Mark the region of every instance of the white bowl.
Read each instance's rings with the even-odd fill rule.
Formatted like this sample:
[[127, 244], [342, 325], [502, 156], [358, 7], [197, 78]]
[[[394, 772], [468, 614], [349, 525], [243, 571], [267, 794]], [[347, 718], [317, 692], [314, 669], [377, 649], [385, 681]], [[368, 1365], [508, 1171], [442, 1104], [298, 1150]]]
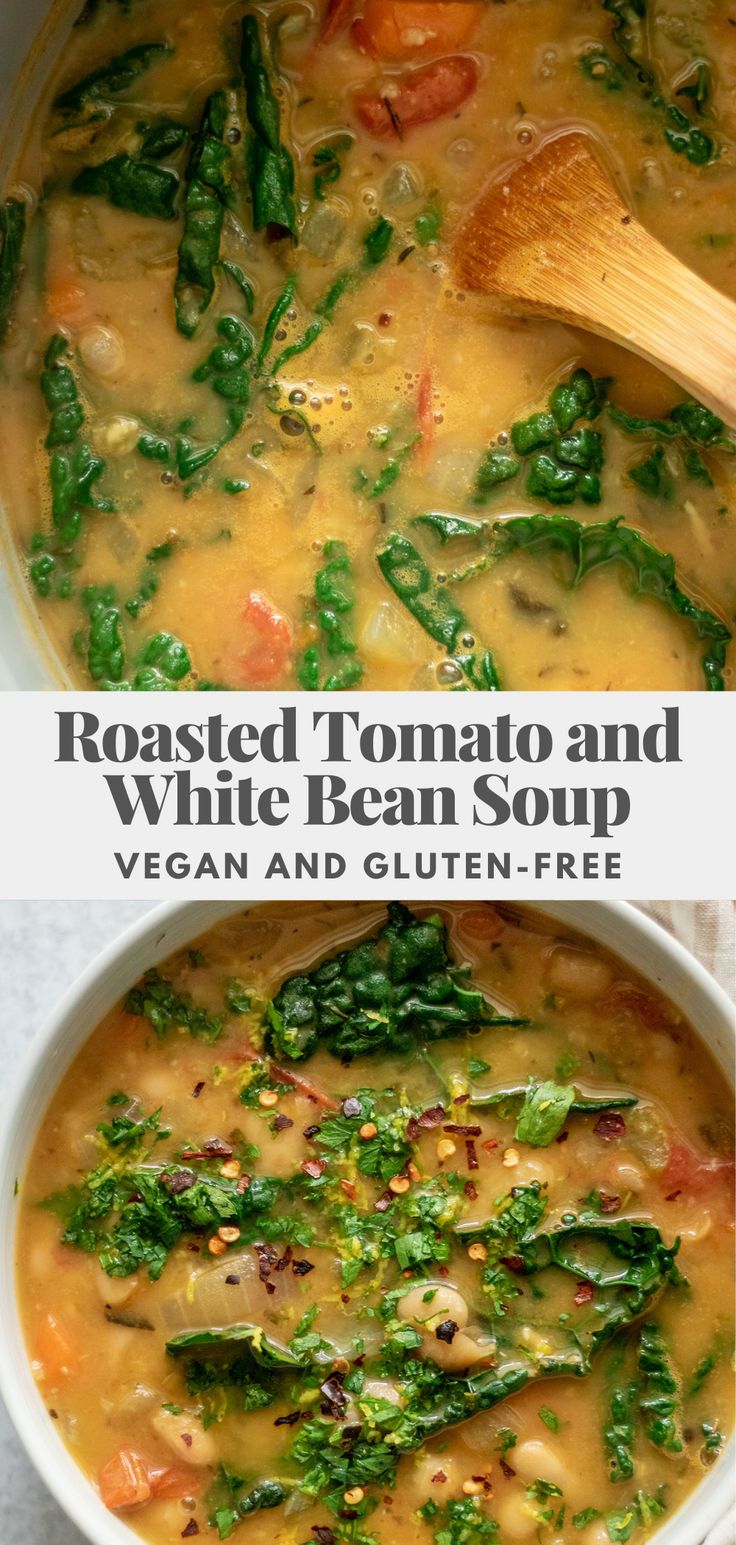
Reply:
[[[225, 917], [246, 908], [228, 901], [172, 903], [151, 911], [127, 930], [93, 962], [67, 994], [35, 1039], [6, 1106], [7, 1121], [0, 1146], [0, 1388], [22, 1442], [60, 1506], [94, 1545], [131, 1545], [135, 1537], [124, 1522], [107, 1511], [61, 1441], [33, 1378], [19, 1322], [14, 1281], [14, 1238], [17, 1208], [15, 1184], [25, 1173], [40, 1118], [69, 1065], [93, 1029], [148, 966], [156, 964]], [[729, 1081], [733, 1082], [734, 1010], [728, 998], [705, 971], [677, 942], [625, 902], [534, 903], [537, 911], [581, 931], [616, 953], [660, 988], [676, 1003], [711, 1051]], [[734, 1441], [678, 1511], [656, 1531], [657, 1545], [696, 1545], [727, 1510], [733, 1499]]]

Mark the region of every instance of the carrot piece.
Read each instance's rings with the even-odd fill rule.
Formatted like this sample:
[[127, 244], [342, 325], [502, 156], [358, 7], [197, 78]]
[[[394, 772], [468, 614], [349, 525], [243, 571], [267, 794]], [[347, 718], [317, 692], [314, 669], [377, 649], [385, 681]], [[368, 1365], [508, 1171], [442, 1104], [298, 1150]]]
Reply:
[[504, 922], [491, 907], [478, 907], [468, 909], [462, 913], [460, 921], [461, 931], [468, 937], [476, 940], [489, 941], [495, 940], [504, 930]]
[[483, 12], [483, 4], [476, 0], [365, 0], [360, 21], [360, 43], [367, 51], [384, 60], [391, 61], [429, 57], [462, 48], [469, 42]]
[[286, 670], [290, 661], [293, 642], [291, 625], [286, 617], [278, 611], [268, 598], [260, 592], [254, 591], [247, 596], [241, 616], [255, 642], [239, 656], [238, 668], [244, 684], [251, 687], [267, 687], [275, 684]]
[[46, 304], [50, 319], [55, 326], [73, 330], [85, 325], [90, 321], [91, 315], [89, 296], [80, 281], [76, 271], [63, 268], [51, 273], [46, 290]]
[[411, 127], [435, 121], [455, 111], [474, 93], [479, 79], [479, 67], [472, 58], [462, 55], [452, 55], [411, 71], [391, 83], [389, 89], [360, 92], [354, 97], [354, 107], [360, 123], [376, 138], [402, 137]]
[[98, 1482], [100, 1497], [106, 1507], [112, 1511], [120, 1511], [139, 1507], [150, 1501], [153, 1494], [149, 1466], [140, 1453], [131, 1448], [121, 1448], [103, 1468], [100, 1472]]
[[50, 1312], [44, 1315], [35, 1340], [34, 1359], [40, 1366], [37, 1374], [44, 1382], [54, 1385], [72, 1373], [78, 1360], [78, 1354], [68, 1327], [55, 1315]]

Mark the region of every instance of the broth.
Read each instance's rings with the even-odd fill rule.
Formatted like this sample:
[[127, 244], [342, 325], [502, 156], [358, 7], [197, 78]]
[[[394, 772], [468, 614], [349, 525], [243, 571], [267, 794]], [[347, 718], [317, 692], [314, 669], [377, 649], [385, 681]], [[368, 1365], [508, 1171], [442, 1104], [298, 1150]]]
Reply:
[[[176, 687], [691, 689], [723, 686], [728, 625], [735, 612], [732, 439], [712, 417], [677, 417], [680, 390], [623, 349], [554, 323], [497, 317], [486, 300], [458, 292], [450, 262], [453, 233], [487, 180], [553, 132], [576, 124], [590, 132], [645, 225], [718, 289], [733, 292], [735, 40], [729, 18], [706, 0], [650, 0], [641, 38], [594, 0], [426, 0], [282, 0], [246, 7], [231, 0], [99, 0], [71, 33], [19, 152], [6, 207], [0, 317], [9, 309], [20, 200], [28, 207], [20, 284], [10, 311], [0, 373], [1, 484], [38, 611], [73, 686]], [[635, 546], [614, 539], [605, 565], [580, 547], [586, 528], [622, 517]], [[528, 422], [575, 370], [583, 396], [575, 413]], [[265, 61], [268, 128], [279, 152], [247, 121], [243, 80], [257, 121], [260, 53]], [[428, 512], [472, 522], [465, 534], [456, 527], [413, 523]], [[547, 517], [532, 532], [507, 520], [527, 513]], [[109, 61], [138, 50], [129, 66], [109, 74]]]
[[733, 1160], [729, 1094], [722, 1076], [676, 1008], [601, 948], [522, 907], [445, 905], [420, 920], [404, 907], [263, 904], [220, 924], [145, 979], [93, 1034], [62, 1081], [40, 1128], [19, 1200], [18, 1290], [33, 1373], [61, 1436], [106, 1503], [154, 1545], [194, 1536], [237, 1533], [254, 1544], [395, 1545], [408, 1534], [427, 1545], [474, 1545], [530, 1539], [598, 1545], [641, 1537], [675, 1509], [715, 1460], [731, 1426]]

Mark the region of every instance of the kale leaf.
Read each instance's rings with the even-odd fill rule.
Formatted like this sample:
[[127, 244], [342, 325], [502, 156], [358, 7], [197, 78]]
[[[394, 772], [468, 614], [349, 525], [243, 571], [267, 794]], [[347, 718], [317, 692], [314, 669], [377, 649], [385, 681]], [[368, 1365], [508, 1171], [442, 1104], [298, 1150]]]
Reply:
[[79, 113], [88, 103], [98, 103], [130, 89], [149, 68], [171, 54], [173, 50], [164, 43], [139, 44], [122, 54], [111, 58], [104, 66], [83, 78], [56, 98], [54, 105], [56, 110], [66, 115]]
[[355, 604], [352, 563], [343, 542], [328, 540], [323, 547], [323, 563], [315, 577], [312, 615], [319, 632], [318, 641], [307, 646], [297, 666], [297, 678], [303, 690], [342, 690], [356, 686], [363, 677], [363, 668], [357, 657], [357, 648], [350, 623]]
[[322, 1044], [335, 1057], [350, 1058], [390, 1049], [395, 1052], [407, 1051], [417, 1044], [465, 1034], [484, 1025], [519, 1025], [528, 1021], [498, 1015], [488, 1000], [468, 980], [467, 971], [450, 963], [445, 926], [437, 916], [419, 920], [400, 903], [389, 906], [389, 920], [377, 935], [328, 959], [308, 975], [294, 976], [285, 982], [266, 1010], [266, 1046], [280, 1057], [298, 1061], [308, 1057]]
[[104, 197], [114, 206], [142, 217], [169, 220], [175, 217], [175, 202], [179, 184], [178, 178], [174, 172], [126, 154], [119, 154], [97, 165], [85, 168], [72, 182], [72, 192], [82, 195]]
[[206, 103], [199, 131], [194, 142], [186, 174], [186, 189], [184, 205], [184, 227], [179, 248], [175, 295], [177, 328], [187, 337], [193, 336], [199, 321], [209, 306], [215, 291], [215, 268], [219, 258], [222, 232], [226, 210], [230, 202], [233, 177], [232, 155], [226, 136], [231, 110], [228, 94], [221, 90], [213, 93]]
[[212, 1043], [218, 1039], [224, 1026], [224, 1016], [214, 1015], [204, 1008], [195, 1004], [189, 993], [179, 993], [172, 983], [153, 968], [147, 972], [139, 985], [129, 992], [125, 1001], [126, 1012], [147, 1019], [158, 1037], [163, 1037], [174, 1029], [186, 1029], [192, 1037]]
[[293, 159], [281, 140], [280, 111], [265, 62], [258, 19], [250, 14], [243, 17], [241, 39], [241, 67], [245, 89], [247, 117], [252, 131], [248, 139], [246, 154], [247, 170], [253, 204], [253, 223], [256, 231], [272, 225], [298, 239], [298, 228], [294, 196], [295, 176]]
[[473, 638], [466, 616], [455, 601], [446, 585], [436, 580], [429, 566], [409, 538], [393, 531], [378, 555], [378, 563], [384, 577], [396, 595], [434, 641], [444, 647], [449, 663], [457, 668], [458, 683], [465, 677], [465, 685], [478, 690], [498, 691], [501, 687], [492, 652], [466, 640]]

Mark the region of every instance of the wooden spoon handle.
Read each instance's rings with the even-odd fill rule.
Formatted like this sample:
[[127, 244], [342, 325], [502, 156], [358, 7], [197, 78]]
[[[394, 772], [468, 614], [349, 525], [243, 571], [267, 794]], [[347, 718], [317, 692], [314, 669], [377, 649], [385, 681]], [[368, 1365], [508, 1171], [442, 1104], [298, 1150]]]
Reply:
[[642, 227], [629, 210], [583, 134], [573, 132], [557, 136], [487, 190], [455, 240], [455, 261], [461, 283], [497, 297], [508, 309], [555, 318], [614, 340], [660, 367], [731, 426], [736, 428], [736, 306], [688, 269]]
[[662, 369], [731, 426], [736, 428], [736, 306], [677, 259], [632, 218], [627, 226], [620, 226], [620, 240], [610, 244], [603, 269], [595, 276], [581, 274], [577, 312], [568, 311], [566, 319], [626, 346]]

